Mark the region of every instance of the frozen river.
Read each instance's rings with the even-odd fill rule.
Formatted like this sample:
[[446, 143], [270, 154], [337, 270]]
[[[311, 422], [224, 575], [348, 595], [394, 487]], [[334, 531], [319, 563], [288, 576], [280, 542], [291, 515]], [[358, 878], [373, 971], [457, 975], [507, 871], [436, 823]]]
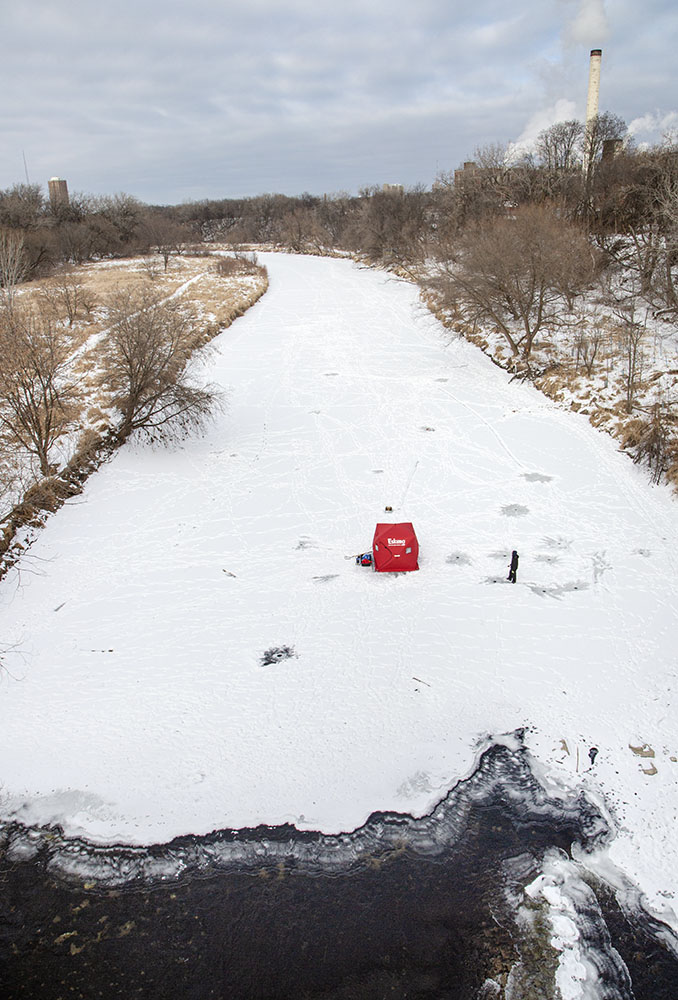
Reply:
[[[567, 800], [583, 790], [617, 834], [586, 861], [619, 885], [638, 886], [649, 909], [675, 926], [677, 880], [678, 726], [674, 709], [678, 621], [678, 510], [664, 488], [653, 488], [610, 439], [493, 366], [476, 348], [450, 336], [420, 304], [414, 286], [341, 260], [262, 254], [270, 273], [270, 291], [219, 339], [207, 376], [228, 391], [229, 406], [204, 436], [167, 451], [128, 444], [89, 481], [83, 494], [52, 517], [39, 539], [0, 586], [4, 654], [0, 693], [0, 817], [29, 825], [53, 823], [97, 843], [149, 844], [222, 829], [286, 823], [331, 834], [358, 828], [375, 809], [426, 815], [458, 780], [473, 772], [482, 749], [522, 727], [534, 770], [550, 793]], [[367, 548], [388, 506], [394, 521], [413, 521], [420, 542], [420, 571], [405, 575], [376, 575], [347, 558]], [[511, 550], [521, 553], [517, 585], [506, 583]], [[285, 648], [289, 657], [266, 665], [267, 651]]]

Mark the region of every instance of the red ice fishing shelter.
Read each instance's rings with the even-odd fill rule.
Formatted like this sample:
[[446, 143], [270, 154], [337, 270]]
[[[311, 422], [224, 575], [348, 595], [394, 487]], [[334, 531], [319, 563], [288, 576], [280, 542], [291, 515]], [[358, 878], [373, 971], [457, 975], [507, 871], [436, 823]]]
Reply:
[[375, 572], [404, 572], [418, 570], [418, 541], [412, 523], [406, 522], [397, 524], [389, 524], [379, 523], [376, 527], [373, 542], [373, 560]]

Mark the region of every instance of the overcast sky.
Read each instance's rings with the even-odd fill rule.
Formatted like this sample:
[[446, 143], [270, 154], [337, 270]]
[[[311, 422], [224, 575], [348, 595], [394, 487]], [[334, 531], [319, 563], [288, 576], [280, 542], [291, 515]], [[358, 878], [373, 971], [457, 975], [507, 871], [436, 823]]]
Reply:
[[121, 0], [105, 4], [92, 0], [1, 0], [0, 61], [1, 104], [0, 189], [25, 180], [24, 155], [30, 181], [45, 185], [50, 176], [66, 177], [71, 191], [132, 194], [148, 203], [172, 203], [209, 197], [236, 197], [267, 192], [356, 192], [363, 186], [387, 182], [430, 186], [439, 172], [449, 171], [488, 142], [528, 141], [555, 120], [584, 117], [590, 48], [603, 48], [600, 109], [613, 111], [630, 123], [638, 141], [657, 141], [664, 130], [678, 128], [678, 89], [675, 70], [678, 41], [676, 0], [373, 0]]

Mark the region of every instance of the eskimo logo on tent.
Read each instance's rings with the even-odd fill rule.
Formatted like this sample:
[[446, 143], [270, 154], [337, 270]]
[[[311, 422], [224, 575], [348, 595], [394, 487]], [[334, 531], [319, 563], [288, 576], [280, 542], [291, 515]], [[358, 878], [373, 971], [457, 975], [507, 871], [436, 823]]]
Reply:
[[388, 539], [388, 544], [391, 545], [405, 545], [407, 540], [403, 539], [390, 538], [390, 536]]

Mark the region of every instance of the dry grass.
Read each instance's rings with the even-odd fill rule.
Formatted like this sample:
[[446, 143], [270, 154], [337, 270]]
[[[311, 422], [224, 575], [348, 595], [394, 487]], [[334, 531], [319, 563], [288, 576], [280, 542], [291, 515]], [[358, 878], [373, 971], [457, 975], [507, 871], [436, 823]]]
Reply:
[[[155, 295], [162, 299], [173, 297], [193, 317], [196, 346], [206, 342], [244, 313], [267, 289], [266, 271], [247, 261], [239, 261], [232, 273], [217, 274], [214, 263], [225, 259], [210, 254], [172, 257], [165, 271], [160, 258], [137, 258], [93, 263], [69, 270], [69, 275], [82, 284], [90, 310], [82, 309], [69, 331], [74, 353], [73, 370], [82, 380], [86, 402], [89, 407], [106, 406], [107, 401], [101, 397], [100, 363], [108, 323], [107, 302], [123, 287], [132, 291], [150, 288]], [[21, 303], [38, 309], [53, 285], [53, 278], [27, 283], [20, 290]], [[105, 415], [100, 408], [93, 422], [99, 424]], [[57, 318], [66, 325], [67, 318], [63, 310]]]
[[[196, 347], [204, 345], [255, 303], [268, 287], [266, 270], [246, 261], [247, 267], [236, 266], [234, 273], [218, 274], [215, 269], [215, 255], [207, 254], [172, 257], [166, 272], [160, 262], [143, 258], [95, 263], [72, 269], [62, 279], [76, 281], [85, 293], [82, 306], [71, 327], [65, 310], [58, 314], [58, 298], [54, 293], [55, 278], [25, 284], [19, 291], [18, 299], [26, 308], [49, 309], [52, 320], [57, 319], [67, 330], [73, 353], [71, 370], [78, 378], [80, 405], [77, 427], [71, 437], [68, 462], [54, 478], [38, 482], [33, 475], [20, 492], [9, 490], [2, 497], [0, 544], [0, 577], [10, 561], [12, 539], [19, 528], [39, 523], [46, 512], [56, 509], [81, 483], [111, 449], [112, 425], [116, 419], [103, 379], [102, 364], [109, 321], [107, 305], [116, 292], [124, 288], [135, 290], [149, 289], [160, 299], [174, 298], [190, 317]], [[19, 463], [16, 473], [3, 467], [2, 481], [25, 482], [25, 471]], [[19, 455], [11, 463], [24, 461]]]

